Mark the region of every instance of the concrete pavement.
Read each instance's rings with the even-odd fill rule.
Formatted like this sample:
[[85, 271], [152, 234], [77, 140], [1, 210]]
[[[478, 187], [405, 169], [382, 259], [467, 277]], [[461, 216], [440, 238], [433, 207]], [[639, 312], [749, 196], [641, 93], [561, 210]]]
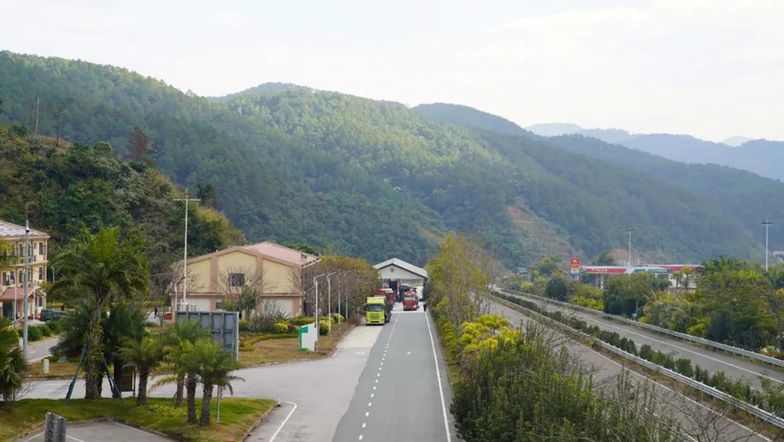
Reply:
[[335, 434], [334, 441], [368, 440], [373, 441], [449, 441], [455, 438], [448, 407], [451, 402], [451, 394], [435, 332], [429, 318], [422, 310], [407, 312], [402, 311], [398, 303], [391, 322], [385, 326], [369, 357], [348, 410], [342, 418]]

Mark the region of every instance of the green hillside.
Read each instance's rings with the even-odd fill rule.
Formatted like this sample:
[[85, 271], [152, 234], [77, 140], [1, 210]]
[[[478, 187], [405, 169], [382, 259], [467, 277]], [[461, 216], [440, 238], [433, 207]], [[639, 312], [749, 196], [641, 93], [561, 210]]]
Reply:
[[[153, 275], [167, 272], [172, 263], [181, 258], [184, 222], [184, 207], [173, 199], [182, 197], [182, 192], [150, 164], [122, 162], [105, 142], [94, 145], [72, 145], [41, 137], [22, 136], [18, 127], [12, 130], [0, 123], [0, 193], [3, 197], [0, 207], [0, 219], [20, 224], [24, 224], [25, 210], [29, 213], [31, 225], [50, 234], [54, 247], [60, 246], [84, 229], [94, 231], [103, 227], [120, 226], [127, 232], [134, 232], [144, 238]], [[243, 244], [243, 235], [222, 214], [205, 207], [191, 206], [189, 226], [190, 235], [189, 254], [193, 256], [208, 253], [231, 244]]]
[[[0, 57], [0, 96], [6, 100], [1, 118], [10, 123], [34, 128], [30, 105], [40, 99], [39, 132], [68, 139], [89, 143], [108, 140], [120, 155], [128, 151], [129, 135], [137, 125], [147, 133], [157, 151], [153, 158], [162, 171], [179, 184], [192, 189], [209, 184], [216, 186], [223, 211], [252, 240], [271, 238], [286, 242], [303, 242], [376, 261], [393, 255], [422, 264], [439, 236], [450, 229], [478, 234], [509, 266], [529, 262], [551, 252], [563, 257], [575, 252], [593, 256], [605, 250], [624, 245], [627, 225], [636, 228], [635, 243], [651, 257], [691, 260], [718, 254], [749, 256], [756, 245], [742, 224], [715, 202], [652, 175], [572, 153], [542, 139], [471, 129], [430, 119], [398, 103], [382, 102], [288, 85], [263, 86], [214, 100], [187, 95], [162, 83], [119, 68], [1, 52]], [[479, 128], [490, 124], [486, 113]]]

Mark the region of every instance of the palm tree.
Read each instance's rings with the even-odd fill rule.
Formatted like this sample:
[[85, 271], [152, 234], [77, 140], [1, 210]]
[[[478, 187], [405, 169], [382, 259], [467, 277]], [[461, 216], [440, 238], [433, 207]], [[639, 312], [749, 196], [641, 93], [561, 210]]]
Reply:
[[161, 362], [163, 358], [163, 350], [159, 340], [150, 336], [146, 336], [138, 340], [131, 338], [126, 338], [122, 340], [122, 345], [119, 351], [119, 355], [122, 360], [133, 363], [138, 371], [139, 378], [138, 383], [137, 405], [142, 405], [146, 404], [147, 398], [147, 384], [151, 370], [155, 369]]
[[218, 343], [210, 339], [201, 339], [190, 348], [188, 359], [203, 385], [203, 392], [202, 407], [199, 426], [210, 426], [210, 406], [214, 386], [227, 387], [233, 393], [231, 381], [241, 379], [230, 373], [240, 367], [231, 352], [227, 351]]
[[[178, 407], [182, 405], [183, 393], [185, 381], [187, 374], [184, 358], [186, 354], [186, 343], [193, 344], [199, 339], [209, 337], [208, 332], [202, 328], [198, 321], [179, 321], [162, 336], [162, 341], [164, 348], [165, 359], [170, 365], [168, 370], [173, 376], [163, 378], [155, 384], [175, 382], [177, 387], [174, 399], [174, 406]], [[193, 395], [195, 404], [195, 384], [193, 384]], [[194, 411], [194, 423], [195, 421], [195, 409]]]
[[102, 375], [103, 353], [102, 345], [103, 333], [101, 315], [115, 300], [127, 300], [133, 293], [146, 291], [148, 282], [148, 264], [143, 254], [140, 242], [131, 238], [121, 238], [119, 228], [103, 228], [95, 234], [85, 233], [69, 242], [66, 246], [54, 259], [54, 263], [58, 269], [58, 279], [52, 290], [77, 290], [85, 296], [82, 300], [91, 311], [85, 342], [87, 352], [85, 360], [85, 398], [91, 399], [100, 397]]
[[6, 402], [14, 400], [16, 396], [16, 392], [21, 388], [23, 381], [27, 365], [22, 352], [18, 345], [18, 334], [7, 319], [0, 318], [0, 394]]

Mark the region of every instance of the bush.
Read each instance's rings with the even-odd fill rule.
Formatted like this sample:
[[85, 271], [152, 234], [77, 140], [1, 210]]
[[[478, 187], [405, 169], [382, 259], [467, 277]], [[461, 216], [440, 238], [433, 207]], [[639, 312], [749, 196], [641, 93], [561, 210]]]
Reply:
[[52, 333], [50, 328], [49, 328], [48, 324], [42, 324], [38, 326], [37, 326], [40, 330], [42, 334], [44, 337], [48, 337], [51, 336]]
[[296, 316], [290, 319], [290, 323], [296, 326], [301, 326], [315, 322], [315, 317], [309, 316], [305, 316], [299, 315], [301, 316]]
[[345, 320], [345, 318], [340, 313], [336, 312], [331, 314], [333, 322], [339, 322], [337, 321], [344, 322]]
[[263, 312], [252, 317], [249, 321], [249, 331], [257, 333], [276, 333], [275, 324], [287, 321], [286, 315], [280, 312]]
[[33, 341], [37, 341], [42, 339], [43, 338], [43, 334], [41, 330], [38, 326], [29, 326], [28, 329], [28, 340], [32, 342]]
[[694, 376], [694, 371], [692, 367], [690, 359], [680, 358], [675, 361], [675, 370], [679, 373], [685, 376], [690, 377]]
[[275, 323], [273, 328], [275, 333], [284, 334], [290, 333], [289, 332], [289, 322], [287, 321], [281, 321], [276, 323]]
[[329, 333], [330, 325], [330, 321], [325, 319], [321, 319], [319, 323], [319, 331], [320, 335], [326, 335]]
[[647, 344], [645, 344], [641, 346], [639, 353], [639, 357], [640, 357], [646, 360], [651, 361], [653, 360], [653, 350], [651, 346]]
[[240, 321], [239, 319], [238, 327], [240, 332], [245, 332], [250, 331], [250, 321], [242, 319]]

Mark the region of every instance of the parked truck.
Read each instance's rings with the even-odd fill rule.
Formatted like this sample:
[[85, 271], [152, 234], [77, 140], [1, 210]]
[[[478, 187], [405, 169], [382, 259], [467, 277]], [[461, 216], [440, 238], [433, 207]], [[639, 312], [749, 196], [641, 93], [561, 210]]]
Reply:
[[415, 290], [409, 290], [404, 293], [402, 304], [403, 302], [403, 310], [405, 311], [418, 310], [419, 306], [419, 298]]
[[378, 296], [368, 296], [366, 302], [365, 308], [366, 324], [369, 325], [376, 324], [383, 325], [387, 322], [386, 317], [386, 297]]

